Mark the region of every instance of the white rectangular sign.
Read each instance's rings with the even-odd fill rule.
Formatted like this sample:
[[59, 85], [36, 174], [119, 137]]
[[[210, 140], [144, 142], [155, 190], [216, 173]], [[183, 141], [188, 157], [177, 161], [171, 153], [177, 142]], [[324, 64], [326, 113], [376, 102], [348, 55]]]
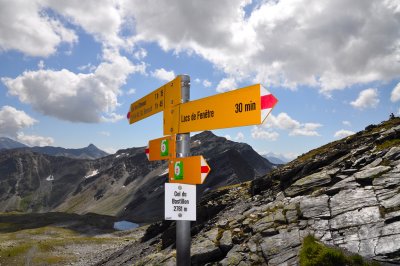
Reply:
[[165, 220], [181, 220], [196, 221], [196, 185], [192, 185], [175, 183], [165, 183]]

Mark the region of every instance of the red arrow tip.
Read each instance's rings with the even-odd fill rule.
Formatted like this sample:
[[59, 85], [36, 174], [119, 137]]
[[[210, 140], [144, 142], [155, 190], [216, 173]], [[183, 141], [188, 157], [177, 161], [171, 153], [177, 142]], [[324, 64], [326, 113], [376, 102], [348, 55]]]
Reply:
[[271, 94], [267, 94], [269, 95], [265, 95], [261, 96], [261, 108], [262, 110], [265, 109], [273, 108], [277, 102], [278, 100]]
[[210, 169], [210, 167], [206, 165], [207, 166], [201, 166], [201, 173], [209, 173]]

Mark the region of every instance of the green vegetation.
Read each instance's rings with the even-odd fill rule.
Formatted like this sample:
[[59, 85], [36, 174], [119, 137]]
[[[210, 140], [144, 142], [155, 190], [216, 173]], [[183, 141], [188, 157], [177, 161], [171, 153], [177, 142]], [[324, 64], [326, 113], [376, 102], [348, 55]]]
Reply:
[[384, 142], [381, 144], [377, 145], [377, 150], [382, 150], [396, 146], [400, 146], [400, 139], [391, 139], [393, 140], [388, 140]]
[[82, 250], [89, 253], [93, 250], [99, 251], [115, 246], [127, 244], [131, 241], [137, 241], [138, 237], [135, 233], [124, 232], [123, 235], [113, 233], [112, 225], [115, 218], [92, 214], [81, 215], [61, 213], [33, 214], [7, 213], [0, 213], [0, 265], [64, 265], [73, 263], [78, 259], [77, 254], [78, 251], [82, 257]]
[[317, 241], [313, 236], [310, 235], [304, 238], [302, 247], [300, 251], [300, 266], [346, 266], [344, 265], [352, 266], [376, 266], [381, 264], [375, 262], [370, 262], [366, 261], [359, 255], [354, 255], [346, 256], [341, 250], [334, 248], [325, 246]]

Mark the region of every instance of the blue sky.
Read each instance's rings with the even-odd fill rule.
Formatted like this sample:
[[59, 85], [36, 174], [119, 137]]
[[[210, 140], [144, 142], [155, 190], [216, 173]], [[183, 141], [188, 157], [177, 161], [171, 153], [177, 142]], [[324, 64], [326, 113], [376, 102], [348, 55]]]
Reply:
[[191, 99], [193, 100], [250, 85], [260, 83], [278, 98], [279, 102], [263, 125], [215, 130], [215, 134], [249, 144], [260, 153], [272, 152], [291, 159], [311, 149], [361, 130], [367, 126], [387, 119], [390, 113], [400, 115], [400, 3], [395, 0], [344, 1], [295, 0], [267, 1], [231, 0], [211, 1], [140, 1], [73, 1], [33, 0], [29, 1], [0, 1], [0, 134], [30, 145], [49, 145], [70, 148], [84, 147], [91, 143], [111, 153], [123, 148], [145, 146], [149, 140], [162, 137], [162, 114], [158, 114], [132, 125], [125, 118], [130, 104], [180, 74], [188, 74], [191, 78]]

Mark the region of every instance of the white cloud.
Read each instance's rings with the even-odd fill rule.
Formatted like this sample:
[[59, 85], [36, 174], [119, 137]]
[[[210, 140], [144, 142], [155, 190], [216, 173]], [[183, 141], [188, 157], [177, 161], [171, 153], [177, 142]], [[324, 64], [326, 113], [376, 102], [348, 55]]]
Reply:
[[211, 86], [213, 84], [211, 82], [206, 79], [202, 81], [204, 82], [202, 83], [205, 88], [206, 86], [206, 88]]
[[298, 157], [299, 154], [298, 153], [290, 152], [281, 153], [271, 152], [264, 151], [260, 152], [256, 151], [263, 156], [269, 156], [277, 158], [288, 162], [293, 160]]
[[335, 90], [344, 89], [353, 84], [384, 80], [390, 80], [399, 76], [400, 66], [397, 61], [400, 55], [398, 47], [400, 40], [400, 21], [397, 17], [399, 7], [392, 1], [356, 1], [338, 0], [334, 1], [300, 0], [263, 1], [251, 10], [247, 6], [252, 1], [234, 0], [197, 2], [191, 1], [180, 1], [174, 5], [166, 0], [147, 1], [145, 6], [140, 0], [126, 2], [125, 10], [134, 16], [137, 35], [136, 41], [155, 41], [165, 50], [173, 50], [178, 53], [182, 51], [193, 52], [213, 63], [216, 67], [237, 80], [248, 78], [264, 83], [295, 88], [300, 85], [308, 85], [320, 88], [320, 92], [329, 95]]
[[87, 71], [91, 72], [95, 71], [96, 67], [97, 66], [95, 66], [90, 63], [89, 63], [85, 65], [83, 65], [78, 67], [77, 69], [81, 71]]
[[37, 123], [38, 121], [31, 117], [23, 111], [15, 109], [14, 107], [6, 105], [0, 109], [0, 135], [4, 135], [10, 137], [16, 137], [18, 132], [24, 128], [29, 127]]
[[126, 81], [129, 74], [144, 71], [144, 65], [133, 65], [127, 58], [120, 55], [115, 51], [105, 49], [103, 55], [105, 61], [98, 65], [94, 72], [86, 74], [79, 73], [77, 74], [65, 69], [57, 71], [51, 70], [26, 71], [21, 75], [15, 78], [2, 78], [1, 80], [6, 86], [10, 95], [17, 96], [21, 102], [31, 105], [34, 109], [43, 114], [65, 120], [75, 122], [79, 122], [92, 123], [104, 121], [118, 121], [124, 117], [113, 112], [119, 104], [116, 97], [121, 93], [120, 88]]
[[136, 89], [132, 88], [130, 89], [125, 93], [128, 95], [132, 95], [136, 93]]
[[322, 126], [323, 125], [316, 123], [305, 123], [299, 127], [292, 130], [289, 134], [291, 136], [320, 136], [320, 134], [315, 130]]
[[102, 150], [108, 153], [109, 154], [115, 154], [117, 151], [117, 149], [112, 147], [108, 147], [106, 148], [99, 148]]
[[400, 100], [400, 81], [396, 86], [391, 93], [391, 100], [392, 102], [396, 102]]
[[76, 42], [78, 38], [73, 30], [67, 29], [57, 20], [48, 16], [42, 9], [42, 5], [37, 1], [15, 1], [0, 1], [0, 50], [16, 50], [31, 56], [48, 56], [56, 52], [57, 46], [63, 43], [67, 43], [72, 44]]
[[340, 130], [336, 132], [335, 131], [334, 137], [337, 138], [342, 138], [355, 134], [355, 132], [347, 130], [342, 129]]
[[17, 136], [17, 140], [30, 146], [48, 146], [53, 144], [54, 143], [54, 139], [50, 137], [46, 137], [34, 135], [24, 135], [24, 133], [20, 132]]
[[107, 131], [102, 131], [98, 133], [100, 134], [100, 135], [108, 137], [112, 134], [111, 133]]
[[69, 1], [47, 0], [42, 0], [42, 5], [55, 11], [65, 17], [72, 24], [78, 25], [88, 33], [94, 36], [99, 41], [103, 43], [108, 47], [125, 46], [127, 42], [127, 38], [121, 37], [121, 31], [124, 30], [124, 22], [127, 24], [126, 27], [133, 26], [129, 23], [129, 19], [125, 17], [123, 8], [121, 7], [122, 1], [116, 1], [108, 0], [99, 2], [95, 0], [82, 1], [76, 0]]
[[253, 126], [251, 133], [252, 138], [257, 139], [262, 139], [271, 141], [275, 141], [278, 139], [279, 135], [277, 132], [269, 130], [265, 130], [260, 126]]
[[236, 79], [229, 77], [231, 78], [225, 78], [221, 80], [217, 86], [216, 91], [219, 92], [223, 92], [232, 90], [237, 89], [237, 84], [235, 80]]
[[227, 140], [232, 140], [232, 137], [228, 134], [224, 136]]
[[41, 69], [42, 69], [46, 66], [45, 65], [43, 60], [40, 60], [38, 64], [38, 68]]
[[374, 108], [378, 106], [379, 101], [377, 89], [370, 88], [360, 92], [358, 98], [350, 103], [354, 108], [362, 110], [368, 108]]
[[238, 132], [235, 138], [236, 141], [243, 141], [245, 138], [244, 134], [242, 132]]
[[151, 73], [152, 76], [160, 80], [165, 81], [170, 81], [174, 79], [175, 78], [175, 74], [174, 71], [168, 71], [163, 68], [159, 68], [161, 69], [156, 69], [155, 71]]
[[322, 127], [322, 125], [318, 123], [302, 123], [292, 118], [286, 113], [280, 113], [276, 117], [272, 114], [270, 114], [263, 125], [266, 128], [286, 130], [289, 131], [289, 136], [321, 136], [316, 130], [320, 127]]
[[349, 121], [342, 121], [342, 124], [349, 127], [351, 126], [351, 122]]
[[147, 55], [147, 51], [145, 49], [141, 48], [140, 48], [134, 53], [134, 57], [138, 60], [141, 60], [145, 58]]

